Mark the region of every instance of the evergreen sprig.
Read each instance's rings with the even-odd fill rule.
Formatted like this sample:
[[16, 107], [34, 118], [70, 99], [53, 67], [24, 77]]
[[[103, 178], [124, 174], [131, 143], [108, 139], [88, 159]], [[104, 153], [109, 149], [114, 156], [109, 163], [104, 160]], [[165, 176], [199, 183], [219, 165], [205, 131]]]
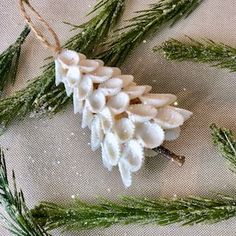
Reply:
[[[55, 77], [53, 64], [51, 62], [45, 69], [42, 75], [29, 84], [25, 89], [17, 92], [12, 96], [6, 99], [0, 100], [0, 123], [4, 129], [14, 120], [23, 118], [29, 113], [44, 113], [53, 114], [65, 108], [66, 105], [71, 99], [67, 97], [65, 90], [63, 85], [56, 87], [54, 83], [54, 77]], [[122, 38], [114, 39], [112, 47], [107, 49], [106, 53], [104, 50], [100, 57], [107, 62], [111, 59], [110, 64], [115, 65], [116, 61], [113, 60], [111, 56], [120, 55], [119, 63], [125, 59], [124, 54], [119, 54], [113, 49], [117, 48], [123, 49], [125, 44], [125, 56], [133, 48], [134, 44], [137, 44], [143, 36], [158, 29], [165, 23], [169, 21], [175, 22], [180, 18], [189, 14], [203, 0], [162, 0], [159, 4], [155, 4], [152, 8], [146, 11], [142, 11], [140, 16], [138, 16], [130, 20], [131, 24], [130, 29], [127, 33], [122, 33]], [[93, 49], [97, 48], [99, 43], [103, 42], [109, 31], [113, 29], [123, 10], [125, 0], [101, 0], [96, 6], [94, 10], [100, 10], [100, 13], [87, 23], [83, 25], [82, 24], [83, 30], [67, 42], [66, 46], [73, 50], [78, 50], [85, 53], [88, 57], [93, 57]], [[125, 40], [131, 36], [132, 36], [134, 40]], [[142, 22], [145, 21], [146, 28]], [[135, 30], [135, 23], [138, 30]], [[141, 30], [139, 24], [142, 24]], [[142, 33], [140, 37], [140, 30]]]
[[236, 172], [236, 140], [232, 130], [230, 130], [225, 128], [221, 128], [214, 124], [211, 125], [211, 126], [213, 142], [218, 149], [222, 156], [226, 159], [229, 166], [232, 171]]
[[[120, 65], [125, 59], [130, 52], [134, 47], [148, 36], [158, 31], [162, 27], [167, 24], [173, 25], [179, 20], [188, 16], [203, 0], [161, 0], [156, 4], [152, 4], [150, 9], [140, 11], [136, 12], [140, 15], [128, 20], [128, 25], [118, 30], [118, 34], [114, 34], [113, 38], [106, 43], [105, 44], [105, 50], [98, 55], [106, 64], [111, 65]], [[109, 48], [109, 51], [106, 50]]]
[[[54, 64], [50, 62], [45, 68], [42, 75], [35, 79], [24, 89], [17, 92], [12, 96], [5, 99], [0, 100], [0, 123], [2, 126], [2, 133], [8, 125], [15, 119], [21, 119], [31, 112], [35, 115], [45, 113], [47, 112], [51, 114], [63, 109], [70, 100], [67, 96], [63, 85], [56, 87], [55, 84], [55, 79]], [[121, 15], [123, 11], [125, 3], [125, 0], [102, 0], [95, 6], [95, 10], [100, 12], [89, 21], [81, 26], [82, 31], [70, 39], [65, 45], [68, 48], [72, 50], [78, 50], [82, 53], [84, 53], [88, 56], [92, 56], [94, 50], [97, 48], [98, 44], [102, 42], [107, 35], [114, 27]]]
[[0, 96], [7, 84], [12, 83], [10, 84], [14, 85], [16, 78], [17, 71], [19, 63], [19, 60], [21, 52], [21, 47], [24, 42], [30, 31], [30, 29], [26, 26], [16, 41], [5, 50], [0, 56]]
[[165, 42], [160, 46], [154, 48], [154, 50], [163, 53], [164, 57], [170, 60], [184, 61], [187, 60], [203, 63], [210, 63], [210, 65], [214, 67], [225, 68], [232, 72], [236, 72], [236, 49], [228, 45], [221, 43], [217, 43], [209, 39], [206, 39], [201, 42], [190, 38], [190, 42], [182, 42], [175, 39], [171, 39]]
[[213, 199], [197, 197], [192, 197], [184, 199], [166, 199], [150, 200], [146, 198], [127, 197], [123, 197], [120, 203], [113, 202], [103, 199], [96, 205], [85, 203], [79, 200], [77, 200], [69, 206], [61, 206], [56, 204], [45, 202], [42, 203], [31, 212], [37, 222], [45, 227], [49, 230], [59, 228], [64, 231], [85, 230], [96, 228], [100, 228], [109, 227], [116, 224], [141, 224], [143, 225], [150, 224], [163, 226], [177, 223], [181, 223], [183, 225], [190, 225], [202, 223], [209, 224], [219, 222], [236, 216], [236, 199], [228, 197], [220, 196], [219, 198]]
[[36, 223], [25, 203], [24, 197], [22, 191], [18, 191], [16, 185], [15, 175], [13, 171], [13, 181], [14, 187], [13, 191], [10, 189], [9, 184], [6, 167], [4, 154], [2, 149], [0, 147], [0, 206], [6, 211], [0, 213], [1, 223], [2, 226], [10, 231], [12, 235], [23, 236], [49, 236], [49, 234], [40, 226]]

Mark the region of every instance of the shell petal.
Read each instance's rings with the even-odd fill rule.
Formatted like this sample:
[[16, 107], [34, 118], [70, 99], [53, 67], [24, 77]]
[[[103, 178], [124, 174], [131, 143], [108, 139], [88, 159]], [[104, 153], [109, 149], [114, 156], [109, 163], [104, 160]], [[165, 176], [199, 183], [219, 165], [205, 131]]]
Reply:
[[181, 130], [180, 127], [176, 127], [178, 128], [170, 129], [165, 130], [165, 140], [168, 141], [172, 141], [177, 139], [180, 135]]
[[105, 156], [108, 161], [112, 166], [116, 166], [117, 165], [120, 158], [120, 147], [117, 136], [114, 134], [110, 132], [105, 135], [105, 138], [103, 142], [103, 151]]
[[120, 173], [121, 175], [122, 180], [123, 184], [127, 187], [130, 187], [132, 183], [132, 178], [130, 169], [127, 166], [127, 162], [124, 160], [120, 160], [118, 164]]
[[119, 75], [114, 78], [117, 78], [123, 81], [123, 88], [126, 87], [132, 83], [134, 79], [134, 76], [130, 75]]
[[55, 83], [57, 87], [61, 82], [62, 82], [66, 75], [67, 71], [67, 69], [63, 69], [60, 62], [57, 60], [55, 60]]
[[162, 107], [170, 104], [177, 100], [177, 97], [175, 95], [169, 94], [147, 94], [140, 97], [139, 98], [142, 102], [142, 103], [155, 106], [156, 107]]
[[101, 91], [97, 90], [94, 90], [92, 94], [87, 98], [89, 99], [87, 99], [90, 110], [94, 113], [98, 113], [99, 112], [105, 107], [106, 103], [106, 99], [104, 95]]
[[110, 171], [111, 171], [113, 166], [111, 165], [109, 160], [104, 149], [104, 146], [102, 142], [101, 145], [102, 157], [103, 165]]
[[82, 128], [86, 128], [88, 125], [89, 129], [91, 127], [91, 123], [93, 119], [94, 116], [92, 112], [88, 109], [88, 105], [86, 103], [84, 106], [82, 117]]
[[83, 109], [83, 105], [84, 103], [83, 101], [79, 99], [78, 90], [78, 88], [76, 88], [75, 90], [74, 88], [73, 99], [73, 104], [74, 110], [74, 114], [81, 113]]
[[80, 54], [77, 53], [77, 52], [70, 50], [62, 50], [62, 51], [59, 55], [58, 53], [57, 59], [61, 64], [64, 69], [69, 69], [70, 66], [73, 66], [78, 65], [78, 64], [80, 60]]
[[193, 113], [187, 110], [180, 108], [174, 107], [170, 107], [172, 108], [183, 116], [184, 120], [185, 121], [189, 119], [193, 114]]
[[134, 133], [135, 129], [135, 127], [133, 123], [130, 119], [126, 118], [123, 118], [121, 119], [115, 123], [114, 128], [114, 130], [116, 134], [119, 138], [121, 142], [124, 142], [129, 140], [133, 138]]
[[169, 107], [166, 107], [158, 109], [157, 115], [154, 120], [155, 120], [155, 122], [159, 124], [162, 128], [166, 129], [170, 129], [179, 127], [179, 126], [183, 125], [184, 121], [184, 117], [179, 113], [173, 109]]
[[95, 151], [100, 147], [104, 137], [104, 134], [101, 128], [101, 125], [100, 120], [98, 116], [95, 116], [93, 120], [92, 119], [91, 128], [91, 148], [94, 152]]
[[146, 86], [145, 92], [144, 90], [144, 94], [145, 94], [149, 93], [152, 89], [152, 86], [148, 85], [144, 85]]
[[78, 98], [81, 100], [85, 99], [90, 95], [93, 90], [93, 83], [91, 79], [89, 78], [83, 78], [80, 82], [78, 88]]
[[67, 81], [67, 85], [72, 88], [74, 88], [78, 87], [80, 79], [81, 79], [81, 73], [79, 67], [75, 66], [71, 66], [68, 70], [67, 74], [63, 81], [63, 82]]
[[132, 105], [128, 107], [127, 112], [129, 116], [130, 119], [134, 122], [144, 122], [149, 120], [155, 117], [156, 117], [157, 113], [157, 109], [150, 105], [138, 104], [136, 105]]
[[120, 92], [121, 89], [123, 85], [123, 81], [121, 79], [117, 78], [112, 78], [99, 85], [99, 90], [101, 90], [104, 94], [106, 96], [113, 96]]
[[126, 93], [122, 92], [119, 92], [118, 94], [112, 97], [110, 97], [107, 103], [107, 105], [111, 110], [114, 114], [119, 114], [123, 112], [127, 109], [128, 106], [130, 101], [129, 97]]
[[63, 81], [65, 87], [66, 93], [68, 97], [72, 95], [71, 94], [73, 93], [73, 88], [70, 87], [68, 83], [68, 81]]
[[126, 161], [127, 168], [132, 172], [136, 172], [137, 171], [141, 168], [144, 158], [144, 149], [138, 141], [139, 140], [130, 140], [126, 145], [124, 151], [122, 152], [121, 161], [122, 159]]
[[94, 71], [100, 66], [99, 62], [98, 62], [95, 60], [90, 60], [86, 59], [88, 60], [82, 60], [80, 63], [80, 69], [82, 73], [90, 73]]
[[163, 143], [165, 136], [163, 129], [157, 124], [149, 122], [144, 122], [146, 123], [138, 123], [136, 124], [135, 135], [143, 144], [145, 148], [149, 148], [152, 149], [159, 146]]
[[104, 133], [106, 133], [110, 131], [113, 125], [113, 123], [114, 123], [112, 114], [109, 108], [107, 107], [105, 107], [99, 114], [100, 121], [101, 123], [101, 127]]
[[138, 97], [144, 94], [147, 88], [147, 86], [140, 86], [132, 85], [130, 86], [129, 86], [123, 89], [123, 91], [127, 93], [130, 97], [130, 99], [133, 99]]

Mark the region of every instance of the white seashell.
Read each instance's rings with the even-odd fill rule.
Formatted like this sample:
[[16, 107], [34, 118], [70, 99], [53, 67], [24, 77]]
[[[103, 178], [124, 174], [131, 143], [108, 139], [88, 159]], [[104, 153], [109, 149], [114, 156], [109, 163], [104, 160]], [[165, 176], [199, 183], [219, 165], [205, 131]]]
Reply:
[[96, 113], [100, 112], [105, 106], [106, 104], [106, 99], [103, 93], [99, 90], [94, 90], [91, 95], [87, 98], [89, 109], [90, 107], [91, 112]]
[[114, 114], [119, 114], [123, 112], [127, 109], [128, 106], [130, 101], [129, 97], [126, 93], [122, 92], [119, 92], [118, 94], [112, 97], [110, 97], [107, 103], [107, 105]]
[[78, 87], [80, 79], [81, 79], [81, 74], [80, 70], [78, 66], [71, 66], [68, 70], [68, 71], [65, 78], [64, 78], [63, 82], [66, 82], [68, 87], [74, 88]]
[[127, 87], [126, 87], [122, 90], [125, 92], [129, 95], [130, 99], [133, 99], [139, 97], [145, 93], [147, 88], [148, 89], [150, 88], [146, 86], [140, 86], [132, 85]]
[[110, 171], [111, 171], [113, 166], [111, 165], [108, 157], [106, 154], [103, 143], [101, 143], [101, 147], [102, 157], [103, 165]]
[[84, 103], [83, 101], [79, 99], [78, 90], [78, 88], [76, 88], [75, 90], [74, 88], [73, 98], [73, 102], [74, 114], [81, 113], [83, 111], [83, 107]]
[[63, 81], [64, 84], [67, 96], [71, 96], [71, 94], [72, 94], [74, 89], [70, 86], [68, 81], [66, 80]]
[[99, 114], [100, 121], [101, 123], [101, 127], [104, 133], [106, 133], [110, 131], [113, 125], [113, 123], [114, 123], [112, 114], [109, 108], [107, 107], [105, 107]]
[[116, 122], [114, 126], [114, 131], [119, 138], [121, 142], [124, 142], [129, 140], [133, 138], [134, 133], [135, 129], [135, 127], [133, 123], [130, 119], [126, 118], [122, 118]]
[[169, 107], [173, 109], [182, 115], [184, 119], [184, 121], [188, 120], [193, 114], [193, 113], [187, 110], [181, 108], [175, 107]]
[[139, 104], [135, 104], [137, 105], [132, 105], [128, 107], [126, 111], [128, 114], [130, 119], [134, 122], [144, 122], [156, 117], [157, 113], [157, 109], [150, 105]]
[[104, 62], [103, 61], [99, 59], [95, 59], [96, 62], [98, 62], [100, 67], [103, 67], [104, 66]]
[[130, 169], [128, 167], [126, 160], [122, 159], [121, 159], [118, 164], [119, 170], [121, 175], [122, 181], [125, 186], [126, 187], [130, 187], [132, 183], [132, 178]]
[[100, 120], [98, 116], [95, 116], [92, 121], [91, 126], [91, 148], [94, 152], [95, 151], [100, 147], [104, 137], [104, 134], [101, 128], [101, 125]]
[[118, 139], [116, 135], [110, 132], [106, 134], [103, 143], [103, 153], [105, 156], [105, 158], [103, 159], [107, 160], [110, 165], [115, 166], [117, 165], [120, 158], [120, 147]]
[[119, 75], [113, 78], [117, 78], [123, 81], [123, 87], [122, 85], [123, 88], [128, 86], [131, 85], [132, 81], [133, 83], [134, 77], [135, 76], [129, 75]]
[[96, 71], [91, 74], [88, 74], [84, 76], [89, 76], [95, 84], [96, 83], [100, 83], [104, 82], [112, 77], [120, 74], [121, 72], [118, 68], [106, 67], [99, 67]]
[[146, 122], [142, 123], [138, 123], [136, 124], [135, 133], [135, 137], [139, 139], [144, 146], [145, 148], [149, 148], [152, 149], [159, 146], [163, 143], [165, 136], [163, 129], [157, 124], [149, 122]]
[[88, 108], [88, 107], [87, 103], [85, 103], [82, 115], [82, 128], [86, 128], [88, 125], [89, 129], [91, 127], [91, 123], [93, 119], [94, 115], [93, 114]]
[[169, 94], [146, 94], [138, 98], [142, 101], [142, 103], [155, 106], [156, 107], [162, 107], [170, 104], [177, 100], [177, 97], [175, 95]]
[[127, 163], [126, 162], [127, 167], [131, 172], [135, 172], [139, 170], [141, 168], [144, 158], [144, 149], [142, 145], [140, 144], [138, 140], [130, 140], [126, 145], [123, 152], [122, 151], [121, 159], [125, 160]]
[[103, 83], [100, 84], [99, 87], [98, 87], [100, 91], [102, 91], [105, 96], [113, 96], [120, 92], [121, 89], [123, 85], [123, 81], [121, 79], [117, 78], [112, 78], [108, 80]]
[[93, 83], [91, 79], [89, 78], [82, 78], [79, 84], [77, 89], [78, 91], [78, 96], [79, 100], [83, 100], [85, 99], [92, 93], [93, 89]]
[[152, 86], [148, 85], [144, 85], [146, 86], [145, 92], [144, 90], [144, 94], [145, 94], [149, 93], [152, 89]]
[[80, 58], [83, 58], [82, 54], [78, 54], [77, 52], [70, 50], [62, 50], [62, 52], [58, 54], [57, 58], [56, 59], [61, 65], [63, 69], [69, 69], [70, 66], [74, 66], [78, 65], [78, 64], [80, 60]]
[[184, 121], [184, 117], [179, 113], [173, 109], [169, 107], [165, 107], [163, 108], [159, 108], [157, 114], [157, 115], [154, 119], [154, 121], [158, 124], [163, 128], [165, 129], [169, 129], [176, 128], [182, 125], [183, 125]]
[[87, 60], [89, 59], [80, 61], [80, 69], [82, 73], [90, 73], [96, 70], [100, 65], [100, 63], [95, 60]]
[[66, 76], [68, 70], [67, 69], [63, 69], [60, 62], [57, 60], [55, 60], [55, 83], [57, 87], [63, 80]]
[[180, 135], [181, 130], [180, 127], [176, 127], [178, 128], [170, 129], [165, 130], [165, 140], [168, 141], [172, 141], [177, 139]]

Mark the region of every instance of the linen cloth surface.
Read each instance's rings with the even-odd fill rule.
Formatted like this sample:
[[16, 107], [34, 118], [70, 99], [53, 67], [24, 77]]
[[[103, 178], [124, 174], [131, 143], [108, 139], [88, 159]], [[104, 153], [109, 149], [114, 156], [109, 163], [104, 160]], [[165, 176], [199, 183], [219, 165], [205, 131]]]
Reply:
[[[211, 68], [205, 65], [188, 62], [177, 63], [165, 60], [162, 56], [152, 52], [152, 48], [170, 38], [186, 40], [184, 34], [196, 39], [208, 38], [231, 45], [236, 47], [236, 33], [235, 29], [236, 15], [236, 2], [232, 0], [205, 0], [188, 18], [179, 22], [171, 28], [166, 28], [155, 34], [154, 38], [148, 38], [133, 51], [122, 67], [123, 73], [134, 74], [136, 83], [152, 85], [154, 92], [163, 93], [172, 93], [177, 95], [179, 106], [194, 111], [194, 116], [183, 126], [181, 136], [177, 141], [165, 143], [166, 147], [186, 157], [186, 162], [182, 169], [162, 157], [147, 158], [141, 171], [133, 175], [133, 186], [127, 189], [123, 187], [118, 169], [114, 168], [112, 172], [107, 171], [102, 164], [100, 151], [92, 152], [89, 145], [90, 139], [90, 130], [81, 128], [81, 115], [73, 115], [72, 106], [50, 119], [46, 118], [38, 119], [30, 117], [22, 121], [16, 121], [0, 139], [0, 143], [6, 150], [6, 159], [9, 170], [14, 169], [16, 173], [18, 186], [22, 188], [29, 206], [32, 207], [40, 201], [44, 200], [61, 203], [69, 203], [74, 195], [89, 202], [94, 202], [97, 196], [105, 197], [116, 201], [120, 195], [145, 196], [150, 198], [197, 195], [214, 196], [214, 192], [221, 192], [231, 195], [235, 195], [236, 178], [227, 168], [224, 161], [212, 145], [209, 125], [213, 122], [236, 131], [236, 107], [235, 103], [236, 91], [236, 82], [235, 73], [230, 73], [226, 70]], [[164, 227], [158, 227], [154, 225], [140, 226], [136, 225], [128, 226], [116, 226], [106, 229], [98, 229], [89, 231], [68, 233], [62, 234], [67, 236], [78, 235], [87, 236], [94, 235], [141, 236], [145, 235], [180, 236], [196, 235], [201, 236], [229, 236], [236, 235], [236, 229], [235, 218], [231, 220], [213, 225], [182, 227], [175, 225]], [[56, 0], [32, 0], [32, 3], [53, 27], [63, 43], [74, 34], [63, 21], [79, 24], [84, 22], [88, 19], [86, 15], [95, 4], [96, 0]], [[27, 81], [41, 74], [40, 66], [44, 64], [44, 58], [49, 56], [50, 52], [43, 48], [31, 33], [23, 47], [16, 87], [8, 89], [7, 95], [26, 86]], [[24, 27], [24, 22], [19, 13], [16, 0], [2, 0], [0, 4], [0, 27], [1, 33], [0, 50], [3, 51], [8, 45], [14, 41]], [[148, 4], [158, 2], [153, 0], [129, 0], [122, 20], [131, 18], [137, 10], [148, 8]], [[5, 236], [11, 235], [1, 228], [0, 235]], [[58, 231], [54, 231], [52, 235], [63, 235]]]

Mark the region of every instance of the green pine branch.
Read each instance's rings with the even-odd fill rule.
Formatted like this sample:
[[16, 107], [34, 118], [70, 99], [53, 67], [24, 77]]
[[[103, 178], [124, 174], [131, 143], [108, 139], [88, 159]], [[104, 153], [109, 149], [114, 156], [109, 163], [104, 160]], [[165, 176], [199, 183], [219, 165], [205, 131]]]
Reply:
[[17, 71], [19, 63], [19, 60], [21, 52], [21, 47], [24, 42], [30, 31], [30, 29], [26, 26], [16, 41], [5, 50], [0, 56], [0, 93], [1, 95], [4, 90], [4, 89], [9, 83], [13, 85], [14, 85], [16, 78]]
[[141, 224], [143, 225], [150, 224], [163, 226], [178, 223], [183, 225], [204, 224], [210, 224], [222, 221], [236, 216], [236, 199], [222, 196], [216, 199], [212, 199], [197, 197], [192, 197], [184, 199], [166, 199], [150, 200], [146, 198], [124, 197], [120, 203], [113, 202], [103, 199], [97, 205], [88, 204], [78, 200], [68, 206], [61, 206], [56, 204], [45, 202], [41, 203], [39, 206], [32, 210], [32, 214], [37, 222], [45, 227], [49, 230], [59, 228], [64, 231], [85, 230], [96, 228], [100, 228], [109, 227], [118, 224], [124, 225], [131, 224]]
[[221, 154], [226, 160], [230, 168], [233, 172], [236, 172], [236, 140], [232, 130], [231, 130], [224, 128], [222, 128], [218, 127], [214, 124], [211, 125], [212, 136], [213, 142], [218, 149]]
[[[109, 65], [120, 65], [125, 59], [133, 48], [139, 43], [147, 37], [158, 31], [167, 24], [173, 25], [174, 24], [181, 19], [186, 17], [204, 0], [161, 0], [156, 4], [152, 4], [150, 8], [146, 10], [138, 11], [138, 15], [132, 19], [128, 20], [128, 25], [118, 30], [118, 33], [113, 35], [112, 39], [105, 43], [105, 50], [97, 55], [102, 59]], [[109, 51], [106, 50], [109, 49]]]
[[209, 39], [206, 39], [201, 42], [197, 41], [193, 39], [189, 38], [191, 40], [188, 42], [182, 42], [175, 39], [171, 39], [165, 42], [160, 46], [154, 48], [154, 50], [163, 53], [164, 57], [170, 60], [184, 61], [188, 60], [201, 63], [210, 63], [210, 65], [214, 67], [225, 68], [232, 72], [236, 72], [236, 49], [228, 45], [221, 43], [217, 43]]
[[18, 191], [16, 185], [15, 175], [13, 171], [13, 181], [14, 187], [13, 191], [9, 188], [9, 183], [3, 150], [0, 147], [0, 207], [5, 211], [0, 213], [1, 222], [0, 224], [5, 228], [9, 230], [13, 235], [22, 236], [50, 236], [43, 228], [36, 223], [25, 203], [24, 197], [22, 191]]
[[[55, 85], [55, 79], [54, 64], [50, 62], [45, 68], [42, 75], [35, 79], [24, 89], [17, 92], [12, 96], [5, 99], [0, 100], [0, 123], [2, 127], [2, 133], [8, 125], [16, 119], [21, 119], [31, 112], [35, 115], [49, 112], [52, 114], [63, 109], [70, 100], [66, 95], [63, 84], [57, 87]], [[78, 50], [82, 53], [84, 53], [88, 56], [92, 56], [93, 52], [97, 47], [99, 43], [103, 42], [107, 35], [114, 27], [121, 15], [123, 11], [125, 3], [125, 0], [102, 0], [95, 6], [95, 10], [100, 12], [88, 22], [82, 25], [82, 31], [70, 39], [65, 45], [67, 47], [72, 50]]]

